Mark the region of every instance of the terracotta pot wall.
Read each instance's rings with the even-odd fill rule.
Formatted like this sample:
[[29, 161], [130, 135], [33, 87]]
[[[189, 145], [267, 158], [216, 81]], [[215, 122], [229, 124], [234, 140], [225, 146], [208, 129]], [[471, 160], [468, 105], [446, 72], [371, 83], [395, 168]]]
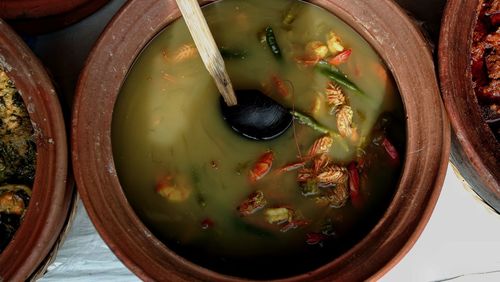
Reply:
[[482, 119], [480, 107], [472, 86], [471, 59], [472, 34], [477, 21], [480, 1], [476, 0], [463, 1], [459, 0], [450, 0], [447, 4], [442, 25], [439, 48], [439, 62], [440, 80], [444, 102], [453, 128], [452, 161], [477, 194], [500, 214], [500, 145], [490, 129]]
[[32, 196], [27, 212], [20, 227], [15, 234], [14, 238], [0, 255], [0, 281], [25, 281], [47, 256], [59, 234], [66, 218], [72, 193], [72, 188], [66, 186], [67, 168], [67, 146], [64, 122], [57, 96], [44, 68], [38, 60], [24, 43], [4, 22], [0, 19], [0, 64], [14, 82], [28, 108], [35, 132], [35, 140], [37, 149], [36, 172]]
[[82, 5], [87, 2], [91, 2], [93, 0], [2, 0], [0, 3], [0, 17], [7, 19], [32, 18], [37, 18], [51, 16], [68, 12]]
[[96, 11], [110, 0], [0, 0], [0, 18], [7, 20], [10, 25], [17, 31], [23, 34], [40, 34], [58, 30], [77, 22], [83, 19]]

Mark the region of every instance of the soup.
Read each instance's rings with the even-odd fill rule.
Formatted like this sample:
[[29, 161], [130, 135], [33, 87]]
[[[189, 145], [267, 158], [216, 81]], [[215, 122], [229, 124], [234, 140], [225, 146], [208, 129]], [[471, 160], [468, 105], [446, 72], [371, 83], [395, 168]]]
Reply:
[[128, 75], [115, 105], [112, 128], [113, 153], [119, 179], [129, 202], [139, 217], [157, 237], [178, 254], [195, 263], [223, 274], [256, 279], [281, 278], [310, 271], [338, 257], [366, 235], [381, 217], [391, 200], [399, 179], [405, 145], [404, 110], [395, 85], [381, 59], [366, 41], [340, 20], [323, 9], [303, 2], [284, 0], [224, 0], [204, 7], [205, 16], [223, 56], [235, 89], [258, 89], [294, 113], [293, 125], [281, 136], [267, 141], [249, 139], [233, 130], [222, 117], [219, 94], [213, 81], [204, 67], [183, 19], [177, 20], [155, 37], [140, 55]]
[[6, 72], [0, 68], [0, 252], [2, 252], [14, 235], [19, 226], [26, 211], [31, 195], [31, 188], [35, 174], [36, 146], [34, 142], [32, 125], [25, 105], [20, 94], [17, 90], [12, 80], [8, 77]]

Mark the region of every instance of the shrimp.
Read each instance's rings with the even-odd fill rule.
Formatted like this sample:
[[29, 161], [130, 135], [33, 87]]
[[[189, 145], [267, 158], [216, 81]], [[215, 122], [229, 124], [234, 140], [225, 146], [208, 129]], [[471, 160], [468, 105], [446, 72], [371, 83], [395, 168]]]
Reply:
[[249, 174], [249, 180], [253, 183], [261, 179], [271, 170], [273, 162], [274, 156], [273, 152], [272, 151], [268, 151], [261, 156], [250, 171]]
[[198, 53], [197, 48], [192, 44], [184, 44], [176, 51], [173, 60], [174, 62], [179, 63], [191, 58], [195, 57]]
[[313, 157], [322, 154], [328, 153], [330, 149], [333, 144], [333, 138], [328, 135], [326, 135], [316, 140], [311, 147], [308, 153], [308, 157]]
[[337, 127], [341, 136], [346, 137], [350, 137], [352, 136], [354, 131], [353, 124], [353, 111], [351, 107], [346, 105], [341, 105], [336, 112], [337, 123]]
[[337, 84], [332, 82], [329, 82], [328, 84], [325, 92], [327, 101], [329, 106], [332, 106], [334, 109], [344, 104], [346, 104], [347, 99], [345, 94], [341, 87]]
[[331, 165], [326, 167], [320, 171], [316, 178], [318, 182], [318, 186], [323, 187], [329, 187], [337, 185], [346, 185], [349, 175], [347, 169], [343, 167], [335, 165]]
[[327, 60], [329, 64], [336, 66], [340, 65], [344, 63], [348, 60], [352, 53], [352, 49], [347, 49], [332, 57]]

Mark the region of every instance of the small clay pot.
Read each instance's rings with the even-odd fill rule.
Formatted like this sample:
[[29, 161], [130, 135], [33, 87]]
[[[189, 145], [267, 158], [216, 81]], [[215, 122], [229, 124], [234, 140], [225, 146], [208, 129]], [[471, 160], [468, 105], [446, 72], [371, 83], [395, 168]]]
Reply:
[[110, 0], [21, 0], [2, 0], [0, 3], [0, 17], [9, 22], [15, 30], [19, 31], [26, 34], [39, 34], [57, 30], [75, 23], [92, 14]]
[[451, 160], [476, 193], [490, 206], [500, 213], [500, 145], [487, 124], [483, 121], [479, 104], [473, 88], [471, 68], [471, 56], [472, 36], [478, 19], [480, 0], [448, 0], [441, 31], [441, 37], [439, 47], [439, 67], [441, 87], [445, 106], [449, 116], [453, 130]]
[[27, 107], [34, 129], [37, 155], [36, 162], [36, 172], [31, 200], [21, 225], [4, 251], [0, 255], [0, 281], [26, 281], [47, 256], [52, 248], [62, 228], [67, 216], [72, 193], [72, 187], [66, 185], [67, 175], [67, 143], [63, 116], [55, 90], [44, 68], [35, 56], [18, 36], [8, 27], [6, 23], [0, 20], [0, 66], [4, 69], [19, 91]]
[[[439, 195], [448, 163], [450, 130], [440, 97], [431, 54], [422, 36], [405, 14], [392, 0], [369, 1], [361, 0], [313, 0], [309, 2], [322, 7], [341, 18], [355, 29], [377, 50], [392, 72], [401, 93], [407, 116], [407, 144], [403, 172], [392, 202], [382, 218], [366, 237], [341, 256], [313, 271], [281, 280], [289, 281], [361, 281], [370, 278], [378, 278], [400, 260], [415, 242], [430, 216]], [[134, 273], [144, 280], [187, 281], [213, 280], [222, 281], [243, 281], [244, 279], [220, 274], [190, 262], [174, 253], [151, 233], [139, 219], [127, 201], [116, 173], [111, 141], [111, 126], [113, 109], [119, 92], [128, 72], [139, 53], [162, 29], [180, 16], [174, 0], [132, 0], [125, 5], [108, 26], [95, 46], [81, 75], [77, 89], [72, 122], [72, 157], [78, 189], [89, 215], [100, 234], [111, 249]], [[206, 4], [212, 1], [201, 1]]]

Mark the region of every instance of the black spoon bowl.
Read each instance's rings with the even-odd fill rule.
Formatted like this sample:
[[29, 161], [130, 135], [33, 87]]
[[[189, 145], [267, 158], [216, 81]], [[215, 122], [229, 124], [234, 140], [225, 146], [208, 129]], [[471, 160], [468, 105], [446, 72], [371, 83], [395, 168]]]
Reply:
[[293, 117], [289, 110], [284, 107], [271, 98], [262, 93], [261, 91], [253, 89], [247, 90], [236, 90], [235, 92], [238, 103], [236, 106], [228, 106], [222, 98], [220, 101], [221, 112], [224, 119], [234, 131], [247, 138], [255, 140], [271, 140], [276, 138], [283, 134], [292, 125]]

